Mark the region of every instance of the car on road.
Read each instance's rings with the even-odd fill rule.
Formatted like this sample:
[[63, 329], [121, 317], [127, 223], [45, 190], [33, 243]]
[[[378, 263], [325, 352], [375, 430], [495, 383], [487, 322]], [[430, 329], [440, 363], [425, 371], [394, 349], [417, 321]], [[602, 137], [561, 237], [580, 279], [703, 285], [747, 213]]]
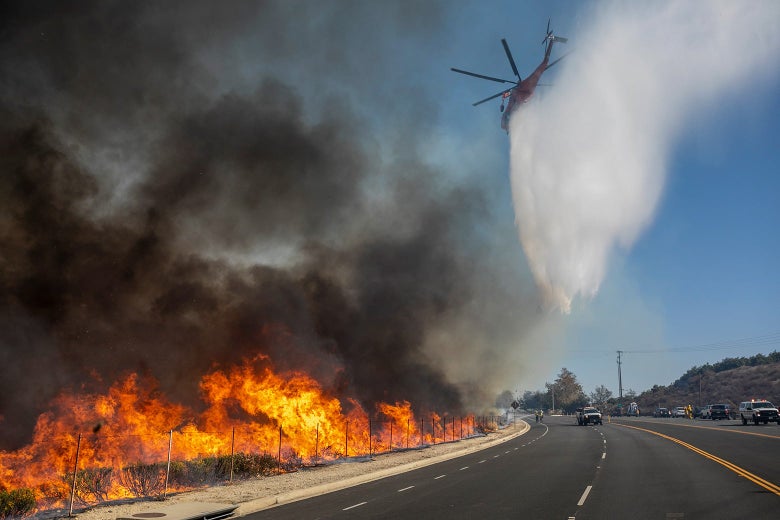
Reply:
[[726, 419], [730, 419], [730, 409], [729, 405], [725, 404], [714, 404], [710, 406], [708, 414], [708, 418], [712, 420]]
[[676, 407], [675, 407], [672, 413], [672, 416], [676, 418], [679, 417], [686, 417], [686, 414], [685, 407], [680, 406]]
[[697, 413], [697, 416], [703, 419], [708, 419], [710, 418], [709, 413], [709, 411], [712, 405], [706, 405], [700, 409]]
[[756, 426], [760, 423], [767, 424], [774, 421], [780, 425], [780, 419], [777, 408], [770, 402], [763, 400], [752, 400], [746, 401], [740, 403], [739, 412], [742, 423], [744, 426], [751, 420]]
[[666, 408], [660, 407], [655, 410], [655, 411], [653, 415], [655, 417], [671, 417], [671, 412]]

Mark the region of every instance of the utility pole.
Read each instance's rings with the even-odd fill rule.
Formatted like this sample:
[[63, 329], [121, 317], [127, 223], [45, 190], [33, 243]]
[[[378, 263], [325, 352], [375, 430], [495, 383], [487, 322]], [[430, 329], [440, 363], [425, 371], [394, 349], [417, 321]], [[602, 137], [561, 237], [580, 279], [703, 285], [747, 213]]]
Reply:
[[618, 350], [617, 353], [618, 376], [619, 380], [619, 402], [622, 406], [623, 393], [622, 386], [621, 359], [622, 352], [624, 351]]
[[703, 371], [700, 375], [699, 382], [699, 393], [698, 406], [701, 407], [701, 403], [702, 403], [701, 399], [702, 383], [703, 375]]
[[555, 408], [555, 400], [554, 387], [554, 383], [552, 386], [551, 384], [552, 402], [552, 409], [554, 412]]

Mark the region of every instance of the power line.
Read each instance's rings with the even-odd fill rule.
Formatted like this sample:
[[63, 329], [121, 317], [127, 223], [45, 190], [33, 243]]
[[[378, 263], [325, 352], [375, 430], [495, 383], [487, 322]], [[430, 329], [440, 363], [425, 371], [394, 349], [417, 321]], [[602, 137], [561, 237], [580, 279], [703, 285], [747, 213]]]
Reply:
[[[736, 339], [726, 340], [703, 344], [680, 347], [664, 348], [654, 348], [630, 350], [621, 347], [621, 352], [633, 354], [649, 354], [672, 353], [698, 352], [755, 349], [762, 349], [765, 347], [777, 346], [780, 350], [780, 331], [768, 334]], [[568, 353], [571, 356], [581, 356], [597, 357], [606, 356], [617, 351], [613, 349], [579, 349]]]
[[769, 334], [758, 336], [727, 340], [716, 342], [690, 346], [661, 349], [652, 349], [622, 350], [626, 353], [637, 354], [671, 353], [680, 352], [699, 352], [723, 350], [737, 350], [777, 345], [780, 346], [780, 332], [775, 332]]

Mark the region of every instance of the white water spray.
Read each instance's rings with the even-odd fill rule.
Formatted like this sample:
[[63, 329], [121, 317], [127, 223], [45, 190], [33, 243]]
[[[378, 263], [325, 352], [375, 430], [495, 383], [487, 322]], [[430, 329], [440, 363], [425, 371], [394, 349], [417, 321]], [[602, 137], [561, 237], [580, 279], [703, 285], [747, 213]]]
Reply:
[[[568, 313], [574, 296], [594, 297], [608, 269], [609, 260], [616, 247], [630, 248], [651, 222], [663, 191], [667, 162], [676, 138], [685, 129], [686, 118], [712, 107], [715, 100], [725, 103], [724, 94], [755, 82], [778, 64], [780, 2], [714, 2], [632, 3], [602, 6], [582, 35], [566, 35], [576, 52], [566, 59], [549, 92], [515, 113], [511, 121], [511, 183], [520, 238], [537, 282], [550, 305]], [[554, 53], [563, 53], [560, 45]]]

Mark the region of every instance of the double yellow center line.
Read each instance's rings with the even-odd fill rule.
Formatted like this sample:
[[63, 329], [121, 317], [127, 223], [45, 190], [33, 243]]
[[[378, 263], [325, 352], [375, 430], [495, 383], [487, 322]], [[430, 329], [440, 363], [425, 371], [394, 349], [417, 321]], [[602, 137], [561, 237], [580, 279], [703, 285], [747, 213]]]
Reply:
[[779, 496], [780, 496], [780, 486], [766, 480], [730, 462], [720, 458], [696, 447], [681, 440], [652, 430], [615, 422], [615, 425], [642, 431], [664, 438], [687, 448], [711, 460], [720, 464], [734, 472], [738, 475], [744, 477], [767, 490]]

